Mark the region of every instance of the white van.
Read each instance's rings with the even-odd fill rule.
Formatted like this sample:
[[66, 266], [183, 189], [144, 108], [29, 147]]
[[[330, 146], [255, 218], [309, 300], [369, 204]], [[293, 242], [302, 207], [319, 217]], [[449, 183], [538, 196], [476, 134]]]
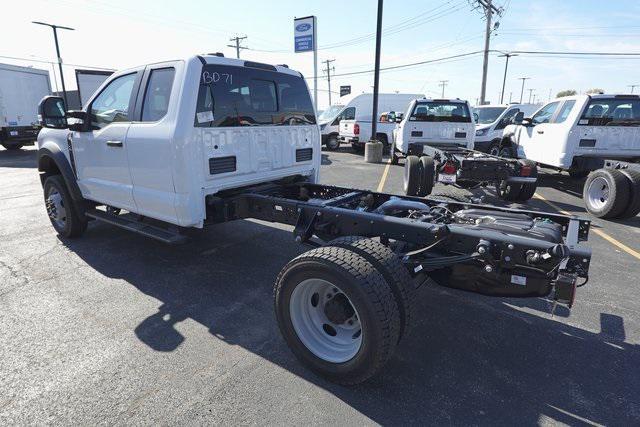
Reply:
[[[372, 115], [373, 97], [373, 93], [365, 93], [361, 94], [341, 97], [337, 104], [331, 106], [324, 111], [318, 117], [322, 138], [322, 143], [330, 150], [337, 149], [340, 145], [339, 137], [340, 129], [339, 125], [342, 120], [356, 120], [371, 123]], [[423, 96], [419, 94], [387, 94], [381, 93], [378, 97], [378, 113], [380, 114], [385, 111], [405, 111], [407, 106], [411, 100], [412, 100]]]
[[486, 105], [474, 107], [473, 112], [474, 120], [476, 124], [475, 130], [474, 149], [497, 156], [499, 154], [500, 146], [504, 128], [510, 124], [515, 116], [519, 112], [523, 112], [527, 117], [535, 112], [541, 106], [538, 104], [507, 104], [503, 105]]

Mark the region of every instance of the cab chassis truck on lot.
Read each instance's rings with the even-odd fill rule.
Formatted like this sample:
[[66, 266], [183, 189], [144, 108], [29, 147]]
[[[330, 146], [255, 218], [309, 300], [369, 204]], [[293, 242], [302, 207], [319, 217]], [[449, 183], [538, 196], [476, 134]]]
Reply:
[[505, 201], [525, 201], [530, 199], [534, 194], [537, 188], [537, 167], [534, 162], [522, 159], [520, 160], [504, 158], [462, 147], [451, 145], [416, 145], [410, 144], [404, 167], [404, 178], [403, 182], [405, 194], [413, 196], [425, 196], [431, 194], [435, 181], [448, 185], [469, 189], [491, 184], [495, 186], [496, 194]]
[[329, 380], [344, 384], [357, 384], [380, 372], [414, 322], [416, 286], [429, 282], [489, 295], [511, 297], [550, 297], [557, 303], [572, 306], [577, 287], [587, 282], [591, 250], [578, 244], [588, 238], [589, 222], [574, 217], [409, 197], [318, 184], [321, 151], [320, 135], [307, 87], [299, 73], [284, 67], [208, 55], [149, 65], [113, 74], [80, 111], [65, 111], [61, 98], [47, 97], [40, 104], [43, 129], [38, 138], [38, 167], [43, 185], [46, 209], [53, 227], [65, 238], [78, 237], [85, 231], [89, 220], [103, 221], [169, 243], [182, 242], [183, 230], [249, 218], [291, 225], [296, 240], [317, 246], [290, 261], [281, 271], [274, 285], [274, 302], [277, 321], [285, 341], [302, 363]]

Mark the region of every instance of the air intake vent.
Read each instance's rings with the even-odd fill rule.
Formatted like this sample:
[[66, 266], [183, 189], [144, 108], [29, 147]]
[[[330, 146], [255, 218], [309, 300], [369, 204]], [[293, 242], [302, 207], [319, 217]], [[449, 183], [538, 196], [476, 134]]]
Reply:
[[466, 132], [455, 132], [455, 138], [466, 138]]
[[214, 175], [217, 174], [232, 172], [236, 171], [236, 156], [226, 156], [228, 157], [210, 158], [209, 161], [210, 174]]
[[312, 160], [313, 150], [312, 148], [304, 148], [302, 149], [297, 149], [296, 152], [296, 162], [301, 162], [308, 161]]

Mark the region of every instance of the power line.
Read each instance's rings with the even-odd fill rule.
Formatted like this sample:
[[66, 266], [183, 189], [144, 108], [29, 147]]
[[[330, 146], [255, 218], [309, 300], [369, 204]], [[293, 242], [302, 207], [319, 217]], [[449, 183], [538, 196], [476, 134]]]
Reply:
[[238, 60], [240, 57], [240, 50], [244, 49], [248, 49], [248, 47], [241, 46], [240, 43], [241, 40], [247, 39], [247, 35], [241, 37], [239, 36], [234, 37], [228, 40], [232, 42], [235, 41], [235, 45], [227, 45], [227, 47], [231, 47], [236, 49], [236, 53]]
[[[0, 58], [14, 60], [31, 62], [51, 64], [57, 62], [53, 61], [41, 60], [29, 58], [9, 56], [0, 55]], [[115, 71], [115, 69], [102, 67], [98, 67], [86, 65], [63, 63], [62, 66], [69, 66], [82, 68], [99, 70], [110, 71]]]

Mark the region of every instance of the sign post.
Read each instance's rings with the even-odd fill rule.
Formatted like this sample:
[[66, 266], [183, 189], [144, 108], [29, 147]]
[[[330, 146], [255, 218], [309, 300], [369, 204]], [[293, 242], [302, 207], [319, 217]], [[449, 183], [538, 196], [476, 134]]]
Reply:
[[314, 75], [313, 79], [314, 83], [314, 102], [316, 110], [318, 109], [317, 98], [317, 20], [315, 16], [306, 16], [308, 17], [294, 18], [294, 49], [295, 53], [313, 51], [314, 55]]

